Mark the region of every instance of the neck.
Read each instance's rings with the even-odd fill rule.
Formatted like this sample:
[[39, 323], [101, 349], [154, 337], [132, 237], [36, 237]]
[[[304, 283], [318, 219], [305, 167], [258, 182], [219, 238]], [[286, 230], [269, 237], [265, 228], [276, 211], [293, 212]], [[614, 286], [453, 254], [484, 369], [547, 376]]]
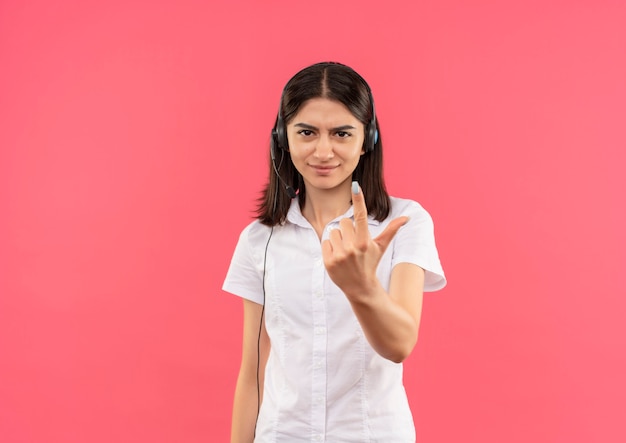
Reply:
[[310, 187], [307, 189], [305, 205], [302, 212], [304, 217], [309, 221], [321, 238], [324, 229], [329, 222], [342, 215], [348, 210], [351, 205], [351, 194], [350, 181], [334, 189], [326, 190], [314, 189]]

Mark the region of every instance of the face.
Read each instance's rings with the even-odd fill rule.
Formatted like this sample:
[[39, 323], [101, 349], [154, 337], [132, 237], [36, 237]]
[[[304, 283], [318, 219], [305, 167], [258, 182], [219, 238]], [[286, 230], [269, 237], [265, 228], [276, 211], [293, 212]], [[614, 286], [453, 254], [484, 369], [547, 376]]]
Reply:
[[287, 133], [290, 154], [294, 165], [303, 178], [307, 191], [314, 189], [330, 190], [342, 187], [349, 189], [352, 178], [352, 174], [363, 154], [364, 130], [364, 125], [340, 102], [324, 98], [315, 98], [307, 101], [300, 109], [287, 126]]

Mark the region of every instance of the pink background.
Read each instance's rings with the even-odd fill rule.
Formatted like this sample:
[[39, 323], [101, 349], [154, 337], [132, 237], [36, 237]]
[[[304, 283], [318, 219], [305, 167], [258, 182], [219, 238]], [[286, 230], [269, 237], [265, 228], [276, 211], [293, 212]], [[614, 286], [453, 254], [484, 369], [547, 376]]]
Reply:
[[626, 2], [583, 0], [366, 2], [360, 1], [33, 1], [9, 0], [0, 2], [0, 440], [7, 443], [220, 442], [228, 439], [232, 394], [239, 362], [241, 302], [220, 289], [238, 234], [249, 221], [267, 172], [267, 145], [282, 86], [295, 71], [316, 61], [335, 60], [350, 64], [368, 80], [374, 92], [386, 150], [386, 174], [391, 194], [418, 200], [433, 214], [441, 257], [450, 282], [444, 291], [426, 296], [419, 344], [406, 364], [406, 383], [421, 442], [626, 442], [626, 343], [625, 316], [626, 214]]

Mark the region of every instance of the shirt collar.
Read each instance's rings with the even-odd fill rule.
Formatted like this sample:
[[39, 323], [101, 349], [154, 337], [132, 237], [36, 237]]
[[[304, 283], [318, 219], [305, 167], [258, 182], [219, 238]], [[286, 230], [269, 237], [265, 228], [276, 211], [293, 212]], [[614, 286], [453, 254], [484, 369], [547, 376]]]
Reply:
[[[298, 198], [297, 197], [292, 200], [287, 216], [287, 221], [302, 227], [310, 228], [312, 226], [307, 219], [303, 216], [301, 212]], [[331, 222], [337, 222], [344, 218], [353, 218], [353, 214], [354, 210], [352, 204], [350, 207], [342, 216], [338, 217]], [[372, 225], [375, 226], [381, 223], [370, 215], [368, 215], [368, 225]]]

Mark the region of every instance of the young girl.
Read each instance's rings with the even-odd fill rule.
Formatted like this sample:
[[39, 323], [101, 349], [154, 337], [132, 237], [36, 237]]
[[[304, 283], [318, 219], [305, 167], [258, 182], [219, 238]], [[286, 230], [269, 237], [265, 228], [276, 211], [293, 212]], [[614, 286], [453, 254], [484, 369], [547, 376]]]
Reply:
[[415, 442], [415, 430], [402, 380], [402, 362], [411, 352], [417, 342], [423, 291], [435, 291], [446, 285], [435, 244], [432, 219], [417, 202], [387, 196], [383, 178], [383, 148], [370, 87], [353, 69], [338, 63], [318, 63], [300, 71], [285, 85], [270, 145], [269, 181], [259, 206], [257, 219], [242, 231], [223, 288], [243, 299], [244, 313], [242, 362], [235, 392], [231, 442]]

